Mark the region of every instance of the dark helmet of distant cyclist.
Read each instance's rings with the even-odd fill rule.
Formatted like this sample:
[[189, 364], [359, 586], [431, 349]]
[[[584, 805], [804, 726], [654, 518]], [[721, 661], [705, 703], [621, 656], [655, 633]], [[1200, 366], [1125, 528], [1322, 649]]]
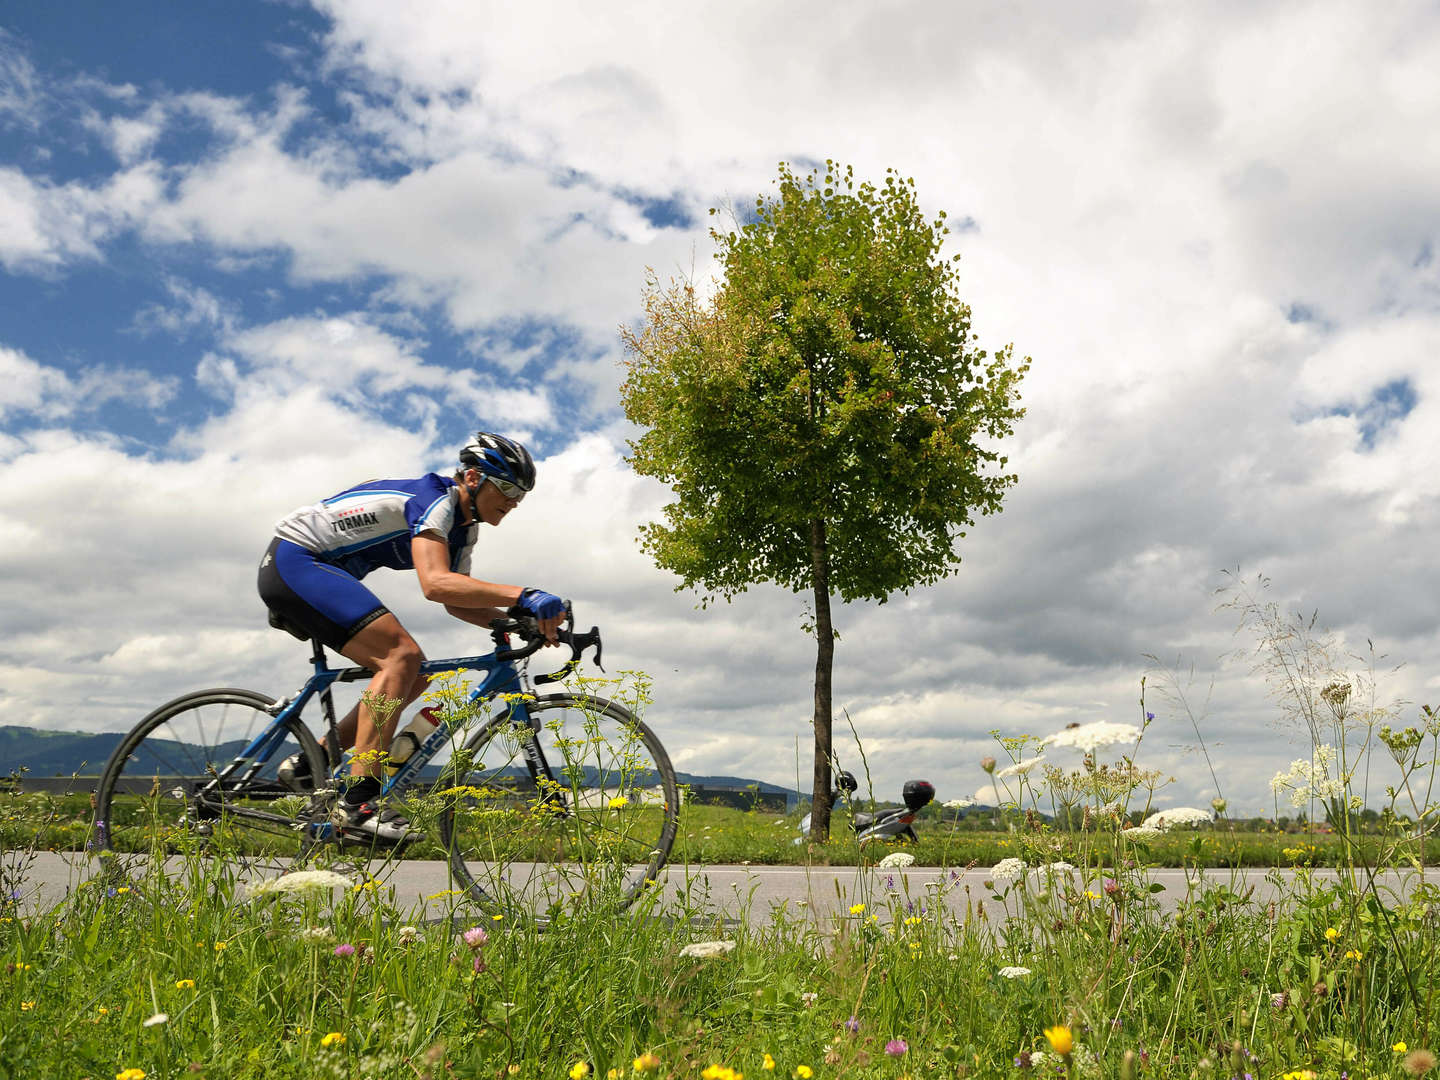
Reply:
[[536, 471], [533, 459], [524, 446], [502, 435], [478, 431], [472, 440], [458, 453], [461, 470], [473, 468], [492, 479], [504, 494], [517, 500], [534, 488]]

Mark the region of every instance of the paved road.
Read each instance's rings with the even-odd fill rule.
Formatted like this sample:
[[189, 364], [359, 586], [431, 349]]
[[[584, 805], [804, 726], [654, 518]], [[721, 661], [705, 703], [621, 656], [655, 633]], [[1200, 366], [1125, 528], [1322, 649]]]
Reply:
[[[706, 921], [768, 923], [777, 911], [826, 925], [853, 904], [864, 903], [884, 921], [895, 915], [904, 916], [912, 903], [933, 910], [941, 904], [959, 919], [981, 919], [997, 926], [1005, 921], [1006, 909], [985, 886], [990, 871], [981, 868], [956, 873], [916, 866], [903, 871], [859, 870], [853, 867], [706, 866], [666, 868], [662, 876], [664, 911]], [[20, 853], [7, 852], [0, 856], [0, 878], [7, 892], [16, 887], [14, 870], [19, 868], [19, 903], [32, 910], [50, 907], [99, 872], [99, 859], [80, 853], [36, 853], [25, 866]], [[395, 890], [396, 905], [416, 919], [449, 918], [456, 904], [445, 862], [409, 860], [391, 864], [381, 879]], [[1293, 889], [1294, 871], [1249, 870], [1203, 872], [1204, 883], [1226, 887], [1243, 896], [1251, 889], [1258, 902], [1282, 901]], [[1148, 877], [1163, 888], [1156, 898], [1170, 911], [1189, 894], [1195, 874], [1177, 870], [1155, 870]], [[1381, 875], [1381, 894], [1397, 895], [1412, 888], [1419, 876], [1410, 872]], [[1316, 878], [1333, 880], [1334, 874], [1320, 870]], [[260, 868], [250, 876], [264, 876], [270, 871]]]

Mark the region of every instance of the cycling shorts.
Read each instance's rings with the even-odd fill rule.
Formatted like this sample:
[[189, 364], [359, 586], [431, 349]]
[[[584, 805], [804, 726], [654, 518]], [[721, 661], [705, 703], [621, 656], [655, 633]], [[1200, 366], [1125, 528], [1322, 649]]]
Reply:
[[388, 608], [356, 578], [342, 569], [319, 559], [316, 554], [297, 544], [278, 538], [273, 539], [260, 565], [258, 576], [259, 593], [268, 608], [289, 627], [296, 627], [338, 653], [361, 629], [388, 613]]

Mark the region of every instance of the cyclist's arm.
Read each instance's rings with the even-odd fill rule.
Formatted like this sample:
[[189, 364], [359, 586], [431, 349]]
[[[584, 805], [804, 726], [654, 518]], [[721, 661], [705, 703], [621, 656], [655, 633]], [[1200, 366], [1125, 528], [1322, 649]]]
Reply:
[[[485, 582], [450, 569], [450, 550], [445, 541], [433, 535], [422, 533], [412, 538], [412, 556], [423, 594], [430, 600], [443, 604], [450, 613], [465, 621], [487, 627], [491, 618], [503, 617], [504, 612], [492, 609], [516, 605], [523, 590], [521, 586]], [[552, 645], [556, 640], [556, 632], [564, 618], [539, 620], [539, 629]]]

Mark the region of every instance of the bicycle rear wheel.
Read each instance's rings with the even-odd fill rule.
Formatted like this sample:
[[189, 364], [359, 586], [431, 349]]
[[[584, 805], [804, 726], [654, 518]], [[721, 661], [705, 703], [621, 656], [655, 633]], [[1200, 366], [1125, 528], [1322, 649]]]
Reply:
[[278, 867], [287, 865], [301, 849], [296, 819], [310, 801], [308, 795], [294, 792], [279, 782], [276, 769], [285, 758], [298, 754], [309, 761], [311, 777], [325, 776], [324, 754], [309, 729], [293, 718], [277, 730], [275, 739], [258, 758], [244, 755], [251, 743], [276, 722], [269, 711], [274, 699], [260, 693], [237, 689], [211, 689], [184, 695], [151, 712], [119, 744], [106, 764], [96, 792], [96, 830], [98, 843], [113, 851], [148, 851], [157, 846], [172, 852], [199, 850]]
[[[557, 693], [526, 701], [523, 707], [540, 723], [537, 733], [516, 707], [484, 726], [457, 755], [441, 789], [446, 801], [438, 826], [454, 880], [474, 901], [488, 908], [524, 907], [535, 912], [579, 902], [625, 907], [654, 879], [670, 854], [678, 827], [679, 791], [668, 755], [653, 731], [622, 706], [603, 698]], [[549, 770], [537, 780], [527, 763], [527, 746]]]

